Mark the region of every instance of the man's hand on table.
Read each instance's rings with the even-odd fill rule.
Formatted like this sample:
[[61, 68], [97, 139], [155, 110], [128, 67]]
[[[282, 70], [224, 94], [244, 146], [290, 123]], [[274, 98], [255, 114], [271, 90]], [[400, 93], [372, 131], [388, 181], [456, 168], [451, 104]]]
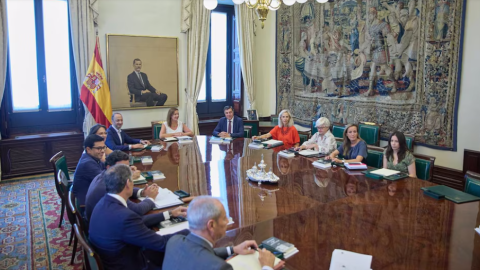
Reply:
[[171, 215], [174, 217], [181, 217], [186, 218], [187, 216], [187, 209], [189, 208], [181, 206], [179, 207], [178, 207], [171, 211]]

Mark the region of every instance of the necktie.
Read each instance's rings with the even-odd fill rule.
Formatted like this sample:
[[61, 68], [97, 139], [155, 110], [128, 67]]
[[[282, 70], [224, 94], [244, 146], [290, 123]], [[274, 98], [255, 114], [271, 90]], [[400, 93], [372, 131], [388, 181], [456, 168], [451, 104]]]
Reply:
[[119, 129], [117, 133], [118, 134], [120, 142], [121, 145], [122, 143], [122, 139], [121, 132]]
[[230, 135], [232, 133], [231, 124], [231, 120], [227, 121], [229, 122], [228, 125], [228, 131], [227, 131]]
[[141, 74], [139, 73], [137, 73], [139, 79], [142, 85], [143, 86], [144, 86], [143, 79], [142, 81]]

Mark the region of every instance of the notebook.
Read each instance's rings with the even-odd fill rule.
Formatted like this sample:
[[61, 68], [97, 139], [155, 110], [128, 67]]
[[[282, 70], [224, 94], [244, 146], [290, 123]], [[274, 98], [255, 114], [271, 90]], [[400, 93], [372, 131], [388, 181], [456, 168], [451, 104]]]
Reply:
[[369, 173], [374, 174], [385, 176], [389, 176], [400, 173], [400, 171], [393, 170], [387, 169], [379, 169], [377, 170], [373, 170], [369, 171]]
[[332, 254], [331, 264], [329, 270], [346, 270], [350, 269], [361, 270], [371, 270], [372, 256], [339, 249], [335, 249]]
[[425, 192], [423, 193], [430, 196], [431, 193], [432, 197], [438, 196], [436, 197], [440, 198], [444, 197], [447, 199], [456, 203], [464, 203], [469, 202], [476, 201], [480, 200], [480, 197], [477, 197], [467, 193], [460, 191], [454, 189], [443, 185], [436, 185], [438, 186], [424, 187], [420, 188]]
[[299, 152], [299, 155], [305, 156], [307, 157], [316, 156], [320, 155], [320, 152], [318, 151], [313, 150], [309, 149], [307, 150], [303, 150]]
[[[159, 192], [154, 201], [155, 203], [155, 207], [159, 209], [161, 208], [165, 208], [169, 207], [183, 204], [183, 201], [180, 200], [179, 197], [169, 190], [165, 188], [159, 188], [158, 190]], [[143, 200], [147, 198], [138, 198], [143, 201]]]
[[[262, 268], [258, 259], [259, 255], [259, 251], [255, 251], [255, 253], [246, 255], [238, 255], [234, 256], [227, 260], [227, 262], [231, 265], [234, 270], [261, 270]], [[282, 269], [285, 263], [281, 260], [277, 258], [275, 258], [274, 265], [274, 270], [281, 269]]]

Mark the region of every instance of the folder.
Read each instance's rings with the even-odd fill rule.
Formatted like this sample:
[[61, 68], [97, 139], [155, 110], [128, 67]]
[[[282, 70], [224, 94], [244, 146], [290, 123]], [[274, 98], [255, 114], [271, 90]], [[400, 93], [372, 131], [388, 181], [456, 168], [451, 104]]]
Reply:
[[480, 197], [477, 197], [467, 193], [460, 191], [454, 189], [443, 185], [436, 185], [438, 186], [424, 187], [420, 188], [424, 191], [424, 194], [434, 197], [434, 195], [436, 195], [440, 198], [444, 196], [447, 199], [456, 203], [464, 203], [469, 202], [476, 201], [480, 200]]

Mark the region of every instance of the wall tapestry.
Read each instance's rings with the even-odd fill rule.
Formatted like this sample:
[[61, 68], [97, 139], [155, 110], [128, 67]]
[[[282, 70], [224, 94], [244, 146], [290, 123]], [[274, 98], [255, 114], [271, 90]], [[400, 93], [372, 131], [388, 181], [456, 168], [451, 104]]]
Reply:
[[408, 134], [414, 134], [417, 144], [439, 149], [456, 151], [456, 118], [460, 84], [461, 52], [462, 47], [465, 0], [338, 0], [324, 4], [310, 0], [304, 4], [284, 5], [277, 11], [277, 111], [288, 108], [293, 111], [296, 123], [307, 126], [320, 116], [324, 116], [335, 122], [348, 124], [365, 121], [382, 124], [381, 138], [387, 138], [392, 131], [399, 130]]

